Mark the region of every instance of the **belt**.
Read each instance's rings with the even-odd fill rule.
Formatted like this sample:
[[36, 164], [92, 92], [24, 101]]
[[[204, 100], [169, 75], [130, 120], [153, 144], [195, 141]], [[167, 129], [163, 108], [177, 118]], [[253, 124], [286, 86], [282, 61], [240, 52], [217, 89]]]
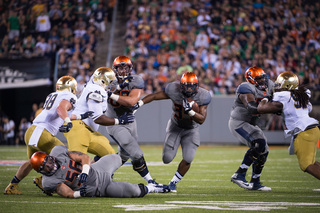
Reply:
[[314, 128], [318, 126], [320, 124], [313, 124], [308, 126], [307, 126], [304, 131], [306, 131]]

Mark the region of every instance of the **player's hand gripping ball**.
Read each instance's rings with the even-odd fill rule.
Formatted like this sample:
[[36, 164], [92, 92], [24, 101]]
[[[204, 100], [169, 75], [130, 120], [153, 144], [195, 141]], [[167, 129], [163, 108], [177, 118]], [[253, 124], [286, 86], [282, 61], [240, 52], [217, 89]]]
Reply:
[[192, 104], [192, 110], [196, 112], [197, 113], [199, 113], [199, 106], [197, 102], [196, 102], [191, 98], [187, 98], [187, 102], [190, 103], [193, 101], [195, 102]]

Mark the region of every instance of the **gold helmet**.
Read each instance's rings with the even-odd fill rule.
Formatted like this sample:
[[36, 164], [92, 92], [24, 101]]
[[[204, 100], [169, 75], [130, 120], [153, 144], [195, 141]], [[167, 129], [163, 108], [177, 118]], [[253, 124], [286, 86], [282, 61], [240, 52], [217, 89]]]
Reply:
[[288, 71], [280, 74], [277, 78], [275, 82], [275, 88], [280, 89], [292, 90], [297, 88], [299, 84], [299, 80], [297, 76], [297, 75], [293, 74], [295, 73], [289, 72]]
[[93, 81], [94, 83], [99, 85], [105, 89], [107, 89], [112, 81], [116, 80], [115, 74], [113, 70], [111, 68], [105, 67], [101, 67], [96, 70], [95, 71], [93, 75]]
[[60, 78], [59, 78], [56, 84], [56, 90], [59, 91], [67, 90], [71, 92], [76, 95], [77, 93], [77, 81], [71, 76], [64, 76]]

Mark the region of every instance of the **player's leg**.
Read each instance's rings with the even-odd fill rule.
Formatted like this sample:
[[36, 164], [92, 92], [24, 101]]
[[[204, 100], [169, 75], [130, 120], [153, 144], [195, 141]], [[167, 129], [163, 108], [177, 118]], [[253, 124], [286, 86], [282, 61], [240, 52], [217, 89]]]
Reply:
[[[253, 160], [251, 156], [251, 149], [249, 149], [245, 154], [243, 159], [242, 162], [237, 170], [231, 177], [231, 182], [235, 183], [240, 187], [247, 189], [251, 186], [250, 185], [245, 178], [248, 169], [251, 165], [253, 162]], [[251, 126], [250, 124], [245, 122], [232, 119], [230, 119], [228, 124], [230, 132], [242, 143], [248, 145], [246, 146], [250, 147], [250, 143], [247, 141], [251, 139], [250, 132], [252, 131], [251, 128], [252, 124]]]
[[73, 126], [68, 133], [64, 133], [64, 135], [67, 140], [68, 146], [68, 150], [71, 151], [79, 151], [83, 153], [87, 154], [88, 149], [91, 138], [91, 130], [87, 129], [90, 127], [87, 127], [83, 121], [79, 120], [73, 120], [72, 122]]
[[109, 127], [107, 128], [108, 132], [113, 139], [114, 139], [119, 146], [120, 147], [119, 154], [121, 156], [123, 161], [124, 161], [123, 157], [127, 157], [129, 153], [129, 155], [131, 159], [133, 170], [139, 173], [141, 177], [143, 177], [148, 183], [158, 185], [151, 176], [148, 169], [143, 153], [138, 143], [138, 136], [137, 131], [136, 122], [134, 122], [124, 126], [126, 127], [120, 126], [115, 126]]
[[318, 128], [316, 127], [317, 128], [310, 129], [306, 131], [304, 131], [298, 134], [294, 142], [295, 153], [296, 153], [301, 170], [310, 174], [315, 177], [315, 178], [320, 179], [320, 166], [319, 162], [315, 161], [317, 146], [317, 140], [318, 142], [320, 136], [320, 132]]
[[196, 129], [184, 130], [181, 136], [181, 142], [180, 142], [182, 150], [182, 156], [183, 158], [179, 164], [178, 168], [175, 174], [169, 184], [169, 188], [170, 188], [172, 192], [177, 192], [176, 187], [177, 183], [181, 181], [190, 168], [195, 155], [196, 151], [200, 144], [200, 139], [199, 128], [194, 128]]
[[116, 153], [112, 146], [111, 146], [109, 141], [105, 136], [98, 132], [94, 132], [89, 134], [91, 135], [88, 148], [88, 152], [93, 154], [97, 156], [93, 159], [92, 163], [98, 161], [98, 159], [106, 155], [114, 154]]

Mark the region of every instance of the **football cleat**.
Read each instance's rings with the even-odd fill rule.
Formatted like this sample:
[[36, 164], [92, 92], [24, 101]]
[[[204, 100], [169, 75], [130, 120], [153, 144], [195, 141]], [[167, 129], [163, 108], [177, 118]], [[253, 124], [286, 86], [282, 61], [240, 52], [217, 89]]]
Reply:
[[251, 187], [252, 186], [249, 190], [253, 190], [264, 191], [271, 191], [271, 188], [270, 187], [262, 186], [260, 182], [255, 183], [254, 181], [254, 183], [250, 183]]
[[158, 183], [154, 180], [156, 179], [151, 179], [149, 180], [148, 181], [148, 185], [158, 186], [162, 186], [163, 185]]
[[234, 173], [231, 178], [231, 182], [235, 183], [236, 184], [240, 187], [246, 189], [250, 189], [252, 188], [252, 184], [248, 183], [245, 178], [246, 173]]
[[177, 192], [176, 187], [176, 183], [175, 183], [171, 181], [168, 186], [171, 192]]
[[33, 179], [34, 184], [39, 188], [40, 188], [40, 190], [44, 193], [49, 196], [52, 196], [52, 193], [45, 190], [42, 185], [42, 176], [38, 177], [35, 177], [37, 178]]
[[7, 195], [19, 195], [23, 193], [19, 191], [18, 188], [19, 188], [18, 183], [10, 183], [5, 189], [4, 194]]
[[166, 193], [170, 192], [170, 189], [168, 185], [160, 185], [162, 186], [158, 185], [149, 184], [146, 186], [148, 190], [148, 193]]

